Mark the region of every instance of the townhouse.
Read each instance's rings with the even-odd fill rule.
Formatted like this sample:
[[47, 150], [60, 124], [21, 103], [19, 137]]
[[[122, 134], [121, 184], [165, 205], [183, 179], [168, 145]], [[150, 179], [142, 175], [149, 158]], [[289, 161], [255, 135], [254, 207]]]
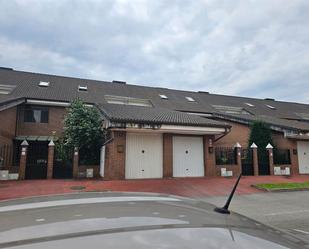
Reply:
[[[273, 99], [260, 99], [218, 95], [205, 92], [180, 91], [165, 88], [149, 87], [128, 84], [120, 81], [107, 82], [19, 71], [8, 68], [0, 68], [0, 156], [2, 167], [13, 179], [18, 177], [22, 179], [86, 176], [89, 168], [96, 175], [108, 179], [124, 179], [178, 177], [199, 177], [206, 176], [248, 174], [309, 174], [309, 105], [277, 101]], [[113, 140], [101, 148], [101, 161], [94, 165], [82, 165], [73, 156], [78, 155], [78, 151], [72, 153], [72, 162], [65, 165], [58, 160], [55, 152], [50, 150], [58, 138], [62, 136], [64, 116], [71, 101], [77, 98], [81, 99], [88, 105], [98, 109], [102, 115], [102, 127], [108, 131]], [[268, 147], [268, 162], [257, 161], [256, 146], [248, 145], [249, 125], [253, 120], [262, 120], [271, 127], [274, 144]], [[276, 159], [277, 150], [273, 151], [272, 146], [284, 153], [284, 161]], [[27, 156], [22, 160], [26, 150]]]

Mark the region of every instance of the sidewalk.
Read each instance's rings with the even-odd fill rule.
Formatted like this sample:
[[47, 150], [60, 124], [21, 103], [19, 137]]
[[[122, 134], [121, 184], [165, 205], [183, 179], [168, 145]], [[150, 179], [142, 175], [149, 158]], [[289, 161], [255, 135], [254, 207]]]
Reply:
[[[207, 177], [202, 178], [188, 178], [166, 179], [138, 180], [120, 180], [114, 181], [92, 180], [35, 180], [13, 181], [0, 181], [0, 200], [4, 200], [25, 197], [44, 195], [48, 195], [68, 193], [84, 191], [117, 191], [140, 192], [152, 192], [177, 195], [189, 197], [207, 197], [227, 195], [231, 190], [237, 178]], [[309, 175], [304, 175], [300, 176], [294, 176], [290, 178], [279, 176], [248, 176], [242, 177], [237, 190], [237, 195], [258, 193], [263, 192], [250, 186], [253, 184], [259, 183], [292, 182], [300, 182], [309, 181]]]

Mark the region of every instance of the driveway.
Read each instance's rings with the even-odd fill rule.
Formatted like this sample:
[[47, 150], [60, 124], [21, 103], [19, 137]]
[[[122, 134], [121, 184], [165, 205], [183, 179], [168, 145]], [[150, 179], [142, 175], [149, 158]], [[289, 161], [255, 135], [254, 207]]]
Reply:
[[[115, 181], [93, 180], [35, 180], [13, 181], [0, 181], [0, 200], [4, 200], [24, 197], [59, 194], [77, 192], [88, 192], [117, 191], [142, 192], [152, 192], [177, 195], [194, 198], [198, 197], [200, 198], [216, 196], [225, 196], [229, 194], [237, 178], [207, 177], [203, 178], [188, 178], [145, 180], [129, 180]], [[296, 176], [289, 178], [278, 176], [252, 176], [242, 177], [236, 193], [238, 195], [260, 193], [263, 192], [251, 187], [252, 184], [260, 183], [279, 182], [298, 182], [309, 181], [309, 175], [305, 176]]]
[[[265, 224], [271, 225], [294, 234], [309, 242], [309, 191], [296, 191], [294, 192], [266, 193], [262, 193], [247, 195], [239, 195], [235, 196], [231, 203], [230, 209], [236, 212], [252, 218]], [[202, 199], [215, 205], [222, 206], [226, 200], [226, 197], [213, 197], [204, 198]]]

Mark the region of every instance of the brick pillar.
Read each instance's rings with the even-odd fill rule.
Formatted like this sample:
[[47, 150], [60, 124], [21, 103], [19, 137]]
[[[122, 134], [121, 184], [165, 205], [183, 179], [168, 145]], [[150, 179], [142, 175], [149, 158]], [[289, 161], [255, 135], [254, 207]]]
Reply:
[[215, 157], [215, 153], [213, 145], [214, 136], [205, 136], [203, 137], [204, 149], [204, 166], [205, 176], [216, 176], [216, 170]]
[[273, 153], [273, 147], [270, 143], [266, 146], [267, 152], [268, 150], [269, 165], [270, 175], [274, 175], [274, 168]]
[[53, 172], [54, 156], [54, 151], [55, 145], [52, 139], [48, 145], [48, 155], [47, 172], [47, 179], [52, 179], [53, 177]]
[[78, 178], [78, 174], [79, 172], [78, 168], [79, 166], [79, 152], [77, 147], [74, 148], [73, 161], [73, 178]]
[[252, 149], [253, 157], [253, 161], [254, 175], [257, 176], [259, 175], [258, 157], [258, 153], [257, 148], [258, 148], [256, 144], [255, 143], [251, 143], [253, 144], [249, 147]]
[[237, 142], [235, 146], [236, 150], [236, 155], [238, 171], [239, 173], [237, 174], [241, 174], [242, 173], [242, 169], [241, 154], [241, 145]]
[[29, 145], [27, 141], [25, 139], [21, 144], [20, 163], [19, 161], [19, 180], [24, 180], [25, 178], [26, 165], [28, 149], [28, 145]]
[[163, 134], [163, 177], [165, 178], [172, 177], [173, 175], [173, 149], [172, 134]]

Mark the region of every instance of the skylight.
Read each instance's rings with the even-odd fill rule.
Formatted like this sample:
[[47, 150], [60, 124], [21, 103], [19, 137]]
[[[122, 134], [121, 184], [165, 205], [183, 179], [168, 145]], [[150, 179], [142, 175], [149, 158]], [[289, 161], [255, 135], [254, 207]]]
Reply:
[[112, 104], [130, 105], [137, 106], [152, 107], [151, 101], [147, 99], [143, 99], [128, 97], [123, 96], [105, 95], [104, 97], [107, 102], [107, 103]]
[[190, 102], [196, 102], [194, 101], [196, 100], [191, 97], [184, 97]]
[[39, 86], [44, 87], [48, 87], [50, 84], [50, 82], [40, 81], [39, 84]]
[[159, 94], [160, 98], [163, 99], [167, 99], [169, 98], [165, 95], [161, 94]]
[[245, 114], [249, 115], [252, 113], [250, 113], [243, 108], [241, 107], [226, 106], [218, 105], [212, 105], [212, 107], [213, 107], [217, 110], [223, 113], [230, 114]]
[[79, 85], [78, 90], [81, 91], [88, 91], [88, 90], [87, 86], [83, 86]]
[[16, 86], [14, 85], [6, 85], [0, 84], [0, 94], [9, 94], [13, 91]]
[[266, 104], [267, 107], [271, 109], [277, 109], [275, 107], [270, 105]]
[[250, 103], [246, 102], [248, 103], [245, 103], [247, 106], [254, 107], [254, 105]]

